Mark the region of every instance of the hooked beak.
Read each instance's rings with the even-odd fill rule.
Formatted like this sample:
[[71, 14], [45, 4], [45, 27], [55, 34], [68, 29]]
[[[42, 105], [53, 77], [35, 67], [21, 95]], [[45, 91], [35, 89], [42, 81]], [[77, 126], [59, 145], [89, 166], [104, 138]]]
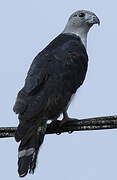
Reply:
[[90, 16], [87, 21], [90, 25], [96, 24], [100, 25], [100, 21], [98, 17], [95, 15], [91, 16]]

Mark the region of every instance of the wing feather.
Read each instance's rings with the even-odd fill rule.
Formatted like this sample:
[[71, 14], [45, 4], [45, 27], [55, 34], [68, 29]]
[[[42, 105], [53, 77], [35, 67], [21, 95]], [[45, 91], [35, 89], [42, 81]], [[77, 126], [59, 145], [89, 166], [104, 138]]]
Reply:
[[[58, 47], [52, 49], [48, 49], [44, 50], [36, 56], [31, 65], [25, 81], [24, 87], [23, 88], [18, 94], [14, 108], [14, 111], [19, 114], [24, 112], [29, 105], [33, 107], [33, 103], [35, 103], [36, 99], [36, 93], [38, 97], [40, 90], [42, 93], [43, 89], [43, 86], [47, 88], [51, 88], [55, 89], [61, 84], [60, 88], [62, 93], [62, 87], [64, 90], [66, 94], [68, 90], [71, 94], [76, 92], [78, 87], [80, 87], [83, 82], [84, 81], [87, 69], [88, 59], [86, 51], [83, 45], [80, 44], [79, 41], [72, 41], [74, 40], [70, 41], [64, 45], [58, 48]], [[42, 109], [42, 105], [40, 103], [44, 100], [40, 100], [39, 105], [38, 108]], [[63, 85], [66, 84], [66, 87]], [[45, 97], [41, 97], [41, 99], [43, 98]], [[51, 84], [48, 83], [51, 82]]]

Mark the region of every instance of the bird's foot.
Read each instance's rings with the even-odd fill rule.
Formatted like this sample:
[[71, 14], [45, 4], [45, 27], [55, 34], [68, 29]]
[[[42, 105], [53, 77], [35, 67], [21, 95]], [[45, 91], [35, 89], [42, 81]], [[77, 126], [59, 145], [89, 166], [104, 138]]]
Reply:
[[51, 129], [52, 128], [57, 126], [58, 127], [59, 127], [60, 121], [56, 119], [52, 120], [52, 122], [50, 124]]
[[66, 117], [64, 117], [60, 122], [59, 126], [61, 127], [62, 126], [68, 123], [69, 125], [71, 123], [72, 125], [74, 120], [74, 122], [78, 121], [78, 119]]

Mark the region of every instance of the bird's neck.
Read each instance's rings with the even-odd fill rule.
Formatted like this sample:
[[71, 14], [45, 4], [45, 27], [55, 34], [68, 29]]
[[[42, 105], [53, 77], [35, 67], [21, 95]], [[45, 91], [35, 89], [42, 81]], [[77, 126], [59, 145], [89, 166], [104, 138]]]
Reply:
[[84, 28], [76, 28], [78, 29], [70, 27], [66, 25], [66, 26], [63, 32], [64, 33], [74, 34], [80, 37], [83, 44], [84, 44], [85, 48], [87, 48], [87, 38], [88, 30]]

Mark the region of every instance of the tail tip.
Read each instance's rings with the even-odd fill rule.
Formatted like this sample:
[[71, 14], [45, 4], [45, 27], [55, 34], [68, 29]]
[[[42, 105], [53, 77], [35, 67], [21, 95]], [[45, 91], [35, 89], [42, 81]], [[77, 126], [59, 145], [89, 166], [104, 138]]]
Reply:
[[19, 173], [19, 177], [23, 177], [22, 178], [26, 176], [28, 172], [23, 172], [25, 173]]

